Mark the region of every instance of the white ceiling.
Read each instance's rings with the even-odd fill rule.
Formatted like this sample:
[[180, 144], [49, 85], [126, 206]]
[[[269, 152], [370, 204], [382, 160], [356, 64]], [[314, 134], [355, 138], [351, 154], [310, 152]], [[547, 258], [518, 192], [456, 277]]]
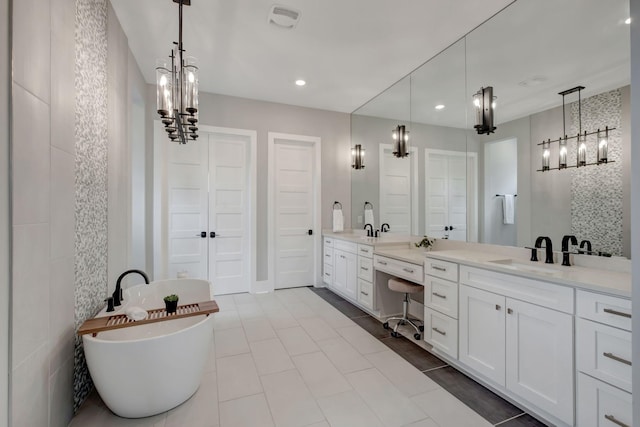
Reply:
[[[266, 18], [274, 0], [192, 0], [192, 5], [184, 8], [183, 42], [188, 54], [199, 59], [201, 91], [350, 113], [513, 1], [511, 0], [399, 0], [285, 0], [277, 3], [301, 11], [301, 19], [295, 29], [287, 30], [269, 24]], [[171, 0], [110, 0], [128, 39], [131, 49], [147, 82], [154, 83], [156, 59], [167, 57], [178, 34], [178, 5]], [[304, 87], [296, 87], [294, 81], [301, 78], [309, 83]]]

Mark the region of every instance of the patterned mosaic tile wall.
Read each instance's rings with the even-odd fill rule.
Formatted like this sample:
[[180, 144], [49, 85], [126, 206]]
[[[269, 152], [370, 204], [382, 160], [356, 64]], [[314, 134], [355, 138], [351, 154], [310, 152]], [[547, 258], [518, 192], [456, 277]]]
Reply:
[[[84, 320], [93, 316], [103, 304], [107, 287], [107, 0], [76, 0], [76, 25], [75, 29], [76, 55], [75, 77], [76, 101], [75, 137], [76, 145], [76, 169], [75, 186], [76, 190], [75, 279], [75, 324], [76, 330]], [[79, 407], [93, 387], [84, 358], [81, 339], [76, 338], [74, 368], [74, 412]]]
[[[587, 239], [591, 241], [594, 249], [622, 256], [623, 211], [622, 170], [621, 154], [622, 156], [621, 119], [622, 104], [620, 90], [614, 90], [582, 100], [582, 130], [589, 132], [609, 126], [617, 128], [609, 134], [608, 153], [609, 159], [615, 162], [602, 165], [572, 169], [572, 198], [571, 203], [572, 233], [580, 239]], [[595, 163], [597, 159], [596, 135], [587, 137], [587, 163]], [[570, 132], [574, 135], [578, 133], [578, 102], [571, 103], [572, 126]], [[576, 146], [575, 142], [569, 145], [569, 164], [576, 164]]]

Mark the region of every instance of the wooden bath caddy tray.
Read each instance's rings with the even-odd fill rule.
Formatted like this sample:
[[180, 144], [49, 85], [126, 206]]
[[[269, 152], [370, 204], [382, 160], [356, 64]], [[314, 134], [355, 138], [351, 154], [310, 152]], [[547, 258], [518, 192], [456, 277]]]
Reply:
[[143, 320], [134, 321], [129, 319], [125, 314], [118, 314], [110, 316], [99, 317], [86, 320], [81, 326], [78, 331], [78, 335], [91, 334], [95, 337], [100, 332], [152, 323], [189, 317], [200, 315], [208, 315], [219, 311], [219, 307], [214, 300], [178, 306], [176, 312], [169, 315], [164, 308], [148, 310], [148, 317]]

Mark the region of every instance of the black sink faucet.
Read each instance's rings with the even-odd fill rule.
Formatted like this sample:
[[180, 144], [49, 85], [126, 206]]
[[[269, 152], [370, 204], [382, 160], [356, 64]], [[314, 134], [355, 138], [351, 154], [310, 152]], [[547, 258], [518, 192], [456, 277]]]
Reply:
[[569, 243], [577, 247], [578, 243], [577, 238], [573, 235], [565, 235], [562, 240], [562, 251], [563, 255], [562, 266], [570, 266], [570, 258]]
[[118, 278], [116, 284], [116, 288], [113, 294], [113, 302], [114, 306], [120, 306], [123, 299], [122, 294], [121, 283], [122, 279], [127, 275], [131, 273], [137, 273], [141, 275], [144, 279], [146, 284], [149, 284], [149, 279], [145, 272], [137, 269], [133, 269], [123, 272]]
[[[590, 241], [585, 239], [580, 242], [580, 249], [585, 249], [585, 245], [586, 247], [586, 253], [590, 255], [592, 254], [592, 246]], [[581, 250], [578, 251], [579, 254], [583, 254], [585, 252]]]
[[542, 244], [543, 240], [545, 243], [545, 263], [553, 264], [553, 257], [552, 242], [550, 238], [545, 236], [540, 236], [536, 239], [535, 246], [537, 248], [542, 248], [541, 244]]
[[[364, 229], [368, 230], [367, 231], [367, 236], [369, 237], [373, 237], [373, 228], [372, 224], [367, 223], [366, 225], [365, 223]], [[369, 227], [368, 229], [366, 228]]]
[[[390, 229], [390, 225], [387, 223], [383, 223], [381, 226], [381, 232], [388, 232]], [[385, 228], [386, 225], [386, 230]]]

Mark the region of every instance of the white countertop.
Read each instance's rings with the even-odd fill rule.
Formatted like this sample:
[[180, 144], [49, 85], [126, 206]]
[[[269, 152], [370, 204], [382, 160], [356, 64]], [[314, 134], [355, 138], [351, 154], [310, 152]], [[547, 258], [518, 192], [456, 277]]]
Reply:
[[367, 237], [363, 229], [356, 232], [348, 230], [344, 232], [333, 232], [329, 230], [323, 230], [323, 236], [333, 238], [339, 239], [356, 243], [377, 246], [396, 246], [407, 245], [417, 239], [415, 236], [391, 233], [380, 233], [379, 237]]
[[533, 269], [542, 268], [551, 272], [540, 272], [515, 269], [491, 261], [511, 259], [507, 256], [490, 253], [465, 250], [445, 250], [426, 252], [426, 257], [452, 262], [532, 279], [541, 280], [567, 286], [611, 294], [624, 297], [631, 298], [631, 273], [583, 267], [574, 265], [567, 267], [560, 264], [546, 264], [542, 262], [533, 262], [519, 258], [514, 258], [517, 263], [524, 266], [529, 266]]
[[374, 250], [374, 255], [384, 256], [390, 258], [415, 264], [422, 266], [424, 263], [427, 252], [422, 248], [418, 248], [406, 246], [407, 247], [384, 247], [380, 248], [376, 247]]

